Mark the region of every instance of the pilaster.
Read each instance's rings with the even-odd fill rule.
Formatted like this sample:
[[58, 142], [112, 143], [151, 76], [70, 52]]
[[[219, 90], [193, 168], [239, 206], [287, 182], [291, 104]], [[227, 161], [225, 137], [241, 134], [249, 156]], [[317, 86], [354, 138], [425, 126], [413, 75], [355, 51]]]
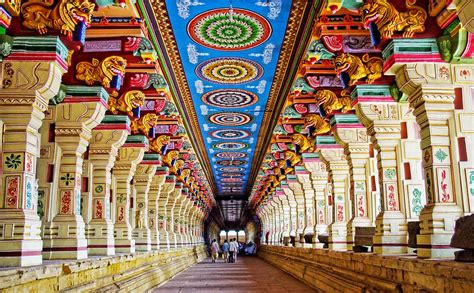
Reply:
[[152, 250], [159, 249], [160, 247], [160, 231], [158, 213], [158, 208], [159, 200], [162, 195], [163, 191], [168, 186], [165, 186], [165, 180], [169, 172], [168, 167], [157, 167], [155, 174], [152, 178], [150, 188], [148, 199], [148, 226], [150, 230], [151, 234], [151, 246]]
[[298, 181], [296, 175], [287, 175], [287, 183], [289, 187], [292, 191], [295, 199], [297, 203], [297, 221], [296, 238], [296, 242], [300, 243], [304, 243], [304, 231], [306, 226], [305, 211], [305, 205], [304, 192], [301, 185]]
[[165, 177], [165, 183], [160, 193], [158, 201], [158, 214], [157, 212], [158, 219], [159, 239], [160, 245], [160, 249], [170, 249], [170, 221], [170, 209], [167, 208], [171, 199], [174, 201], [173, 195], [176, 181], [175, 180], [175, 176], [171, 175]]
[[314, 203], [315, 193], [312, 182], [311, 177], [311, 173], [306, 170], [304, 166], [295, 166], [295, 173], [299, 183], [300, 183], [303, 190], [304, 195], [305, 215], [305, 227], [303, 232], [305, 241], [309, 246], [312, 243], [315, 235], [314, 232], [314, 214], [315, 210]]

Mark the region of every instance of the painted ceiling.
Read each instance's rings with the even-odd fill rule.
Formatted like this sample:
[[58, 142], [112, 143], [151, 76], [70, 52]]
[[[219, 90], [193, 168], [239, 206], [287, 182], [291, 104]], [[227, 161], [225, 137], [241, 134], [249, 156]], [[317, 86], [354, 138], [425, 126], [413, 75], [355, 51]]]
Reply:
[[251, 0], [165, 0], [166, 6], [195, 111], [216, 186], [218, 195], [243, 195], [250, 176], [252, 161], [256, 150], [259, 132], [269, 96], [288, 22], [292, 1], [274, 0], [263, 1]]

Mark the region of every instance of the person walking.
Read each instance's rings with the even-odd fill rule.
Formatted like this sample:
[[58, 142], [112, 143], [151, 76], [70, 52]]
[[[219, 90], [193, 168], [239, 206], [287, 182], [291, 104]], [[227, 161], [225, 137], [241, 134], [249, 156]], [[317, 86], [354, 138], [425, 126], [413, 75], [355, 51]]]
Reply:
[[211, 244], [212, 261], [214, 263], [215, 263], [217, 258], [218, 258], [220, 247], [219, 249], [219, 245], [216, 241], [214, 238]]
[[229, 261], [227, 262], [231, 263], [235, 262], [234, 256], [234, 252], [236, 248], [235, 249], [234, 239], [231, 239], [229, 245]]
[[224, 261], [227, 262], [228, 262], [229, 252], [229, 244], [227, 240], [228, 239], [224, 240], [223, 246], [222, 250], [223, 250], [224, 257]]
[[239, 243], [238, 243], [236, 238], [234, 238], [234, 244], [235, 248], [234, 253], [234, 262], [237, 262], [237, 257], [239, 250], [240, 246], [239, 248]]

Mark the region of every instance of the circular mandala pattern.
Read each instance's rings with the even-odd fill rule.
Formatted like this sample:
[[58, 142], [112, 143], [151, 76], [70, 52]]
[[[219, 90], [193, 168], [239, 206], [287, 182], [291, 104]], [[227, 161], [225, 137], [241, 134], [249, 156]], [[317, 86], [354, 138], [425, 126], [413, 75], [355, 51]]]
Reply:
[[235, 159], [244, 158], [248, 155], [247, 154], [240, 152], [223, 152], [215, 154], [216, 157], [226, 159]]
[[198, 15], [190, 21], [187, 28], [189, 36], [196, 42], [201, 45], [210, 48], [218, 50], [234, 51], [247, 49], [258, 46], [267, 40], [271, 34], [271, 27], [268, 21], [263, 17], [253, 12], [241, 9], [235, 9], [231, 12], [227, 9], [214, 9]]
[[200, 64], [196, 69], [197, 76], [208, 81], [221, 84], [242, 84], [254, 81], [260, 78], [263, 74], [263, 68], [257, 63], [248, 59], [236, 58], [214, 58], [206, 61]]
[[220, 180], [221, 182], [230, 183], [242, 182], [242, 179], [240, 178], [224, 178]]
[[239, 126], [247, 124], [251, 122], [253, 118], [249, 115], [241, 113], [226, 112], [222, 112], [222, 113], [213, 114], [208, 118], [210, 122], [218, 125], [225, 126]]
[[250, 133], [246, 131], [242, 130], [230, 130], [224, 129], [226, 130], [218, 130], [211, 132], [211, 136], [215, 138], [227, 140], [237, 139], [241, 139], [246, 138], [250, 136]]
[[238, 166], [243, 165], [247, 162], [240, 160], [220, 160], [222, 161], [217, 161], [217, 164], [223, 166]]
[[217, 90], [211, 91], [203, 95], [202, 98], [203, 102], [211, 106], [219, 107], [224, 108], [240, 108], [249, 106], [255, 104], [258, 100], [257, 95], [251, 92], [243, 90], [235, 89], [227, 89], [225, 90]]
[[224, 172], [240, 172], [245, 170], [244, 168], [240, 167], [222, 167], [218, 169], [219, 171]]
[[225, 177], [242, 177], [245, 175], [242, 173], [224, 173], [220, 176]]
[[238, 150], [247, 149], [248, 147], [248, 145], [244, 143], [234, 142], [222, 142], [224, 143], [219, 143], [215, 144], [212, 146], [214, 149], [227, 150]]

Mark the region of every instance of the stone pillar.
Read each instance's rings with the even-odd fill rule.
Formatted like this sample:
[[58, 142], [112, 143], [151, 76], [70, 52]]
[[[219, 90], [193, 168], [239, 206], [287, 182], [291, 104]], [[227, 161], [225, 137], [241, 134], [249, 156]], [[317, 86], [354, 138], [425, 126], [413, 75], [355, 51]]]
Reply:
[[183, 244], [183, 238], [182, 229], [181, 227], [183, 222], [183, 218], [182, 213], [184, 210], [184, 205], [186, 198], [187, 190], [188, 189], [184, 187], [181, 191], [181, 194], [177, 197], [176, 198], [174, 207], [173, 211], [174, 215], [174, 223], [173, 221], [176, 243], [176, 247], [181, 247]]
[[404, 206], [400, 203], [404, 198], [403, 189], [400, 185], [400, 169], [403, 168], [397, 158], [397, 152], [401, 139], [401, 129], [399, 108], [397, 104], [390, 95], [389, 86], [377, 85], [357, 85], [352, 94], [356, 112], [360, 120], [367, 129], [377, 153], [379, 180], [381, 186], [382, 212], [376, 217], [376, 230], [374, 238], [374, 252], [379, 253], [407, 253], [407, 222], [403, 211]]
[[290, 241], [290, 231], [291, 223], [290, 216], [291, 218], [290, 211], [290, 207], [288, 199], [286, 195], [282, 189], [277, 187], [276, 191], [276, 195], [279, 199], [281, 207], [282, 221], [282, 231], [281, 235], [283, 244], [287, 246], [289, 246], [288, 245]]
[[297, 229], [297, 202], [292, 191], [289, 187], [287, 183], [287, 181], [281, 181], [280, 185], [282, 189], [285, 194], [289, 204], [290, 217], [289, 218], [290, 221], [289, 228], [290, 241], [295, 241], [296, 237]]
[[311, 177], [311, 173], [306, 170], [304, 166], [295, 166], [295, 173], [302, 188], [304, 194], [305, 216], [305, 227], [303, 232], [305, 241], [304, 242], [311, 246], [315, 235], [314, 232], [314, 203], [315, 193], [312, 182]]
[[333, 219], [328, 228], [329, 232], [329, 248], [336, 250], [347, 250], [352, 248], [352, 245], [347, 243], [347, 223], [350, 218], [349, 187], [350, 183], [349, 174], [349, 166], [343, 150], [336, 142], [332, 136], [320, 136], [316, 138], [317, 149], [320, 153], [320, 159], [326, 164], [332, 186]]
[[178, 243], [179, 239], [178, 233], [179, 233], [178, 227], [179, 215], [179, 203], [181, 199], [182, 183], [177, 181], [174, 191], [171, 193], [173, 194], [170, 198], [168, 202], [167, 209], [167, 213], [170, 217], [167, 217], [167, 228], [169, 232], [170, 240], [170, 248], [177, 248]]
[[159, 196], [158, 201], [158, 214], [157, 212], [158, 221], [159, 237], [160, 249], [170, 249], [170, 219], [169, 221], [170, 216], [168, 206], [171, 198], [174, 191], [175, 185], [175, 176], [171, 175], [165, 177], [165, 182]]
[[331, 117], [331, 121], [333, 132], [337, 142], [344, 148], [344, 154], [346, 155], [350, 169], [350, 199], [352, 203], [352, 216], [347, 225], [347, 242], [349, 246], [354, 245], [355, 227], [372, 227], [372, 221], [369, 217], [369, 212], [372, 204], [369, 189], [370, 191], [371, 176], [369, 172], [370, 160], [370, 144], [366, 129], [359, 121], [356, 115], [348, 114], [343, 115], [335, 115]]
[[116, 252], [125, 253], [131, 253], [135, 252], [135, 241], [132, 237], [132, 226], [130, 222], [130, 217], [129, 212], [131, 208], [131, 196], [132, 192], [131, 187], [131, 182], [136, 171], [137, 166], [142, 160], [145, 152], [148, 148], [148, 141], [146, 137], [141, 135], [130, 135], [127, 139], [124, 145], [120, 148], [116, 163], [113, 169], [113, 174], [116, 180], [116, 194], [113, 199], [114, 203], [115, 221], [114, 233], [115, 239], [115, 248]]
[[151, 246], [152, 250], [159, 249], [161, 240], [159, 221], [158, 206], [160, 197], [164, 189], [169, 186], [165, 186], [165, 181], [166, 177], [169, 173], [168, 167], [157, 167], [155, 174], [152, 178], [148, 199], [148, 227], [150, 228], [151, 242]]
[[130, 121], [128, 116], [118, 116], [107, 115], [98, 126], [93, 129], [89, 149], [89, 160], [92, 170], [92, 190], [87, 194], [91, 197], [90, 201], [92, 210], [91, 217], [86, 220], [86, 236], [88, 240], [88, 255], [115, 255], [114, 226], [111, 217], [111, 196], [110, 192], [112, 179], [111, 170], [114, 166], [118, 150], [125, 142], [127, 137], [130, 133]]
[[52, 221], [45, 224], [43, 232], [43, 257], [47, 259], [80, 259], [88, 257], [87, 241], [85, 235], [85, 224], [81, 214], [81, 190], [83, 162], [83, 156], [89, 145], [92, 129], [96, 127], [105, 116], [108, 95], [102, 87], [70, 86], [65, 87], [66, 94], [63, 103], [56, 105], [55, 140], [59, 148], [60, 153], [59, 166], [59, 184], [55, 187], [58, 191], [58, 197], [51, 201], [54, 205], [51, 211], [54, 216]]
[[314, 222], [314, 231], [315, 231], [312, 242], [315, 248], [323, 248], [323, 244], [319, 242], [318, 235], [322, 234], [327, 233], [327, 213], [325, 209], [325, 190], [327, 186], [328, 174], [326, 170], [326, 165], [321, 161], [319, 157], [319, 153], [303, 153], [302, 157], [304, 165], [311, 175], [311, 179], [315, 193], [314, 200], [314, 209], [315, 213]]
[[452, 258], [455, 250], [449, 246], [454, 230], [455, 221], [462, 213], [458, 203], [460, 192], [453, 183], [460, 174], [453, 173], [453, 155], [457, 150], [453, 149], [449, 134], [454, 131], [453, 127], [454, 105], [455, 96], [452, 79], [460, 79], [473, 73], [472, 68], [460, 68], [453, 71], [449, 64], [438, 63], [420, 63], [404, 65], [400, 67], [396, 74], [397, 85], [408, 97], [409, 102], [421, 130], [421, 145], [427, 197], [428, 202], [421, 212], [420, 219], [421, 232], [417, 239], [418, 248], [417, 253], [420, 258]]
[[[136, 251], [150, 251], [152, 248], [152, 244], [151, 231], [149, 225], [149, 196], [151, 184], [156, 172], [156, 169], [161, 163], [159, 154], [144, 154], [143, 159], [139, 165], [137, 166], [135, 174], [133, 178], [133, 184], [136, 190], [135, 205], [136, 206], [135, 213], [135, 225], [132, 234], [133, 239], [135, 239], [135, 243]], [[156, 199], [157, 194], [155, 196]]]
[[40, 237], [40, 231], [41, 223], [37, 214], [36, 165], [39, 156], [40, 140], [39, 129], [45, 116], [43, 112], [48, 109], [48, 101], [58, 93], [62, 75], [66, 72], [67, 66], [65, 62], [68, 50], [57, 37], [41, 36], [43, 37], [15, 37], [12, 47], [12, 53], [0, 64], [2, 87], [0, 91], [0, 105], [1, 109], [0, 118], [3, 124], [2, 141], [3, 163], [1, 175], [0, 210], [0, 228], [3, 232], [0, 247], [0, 266], [19, 266], [40, 265], [42, 261], [42, 252], [43, 243]]
[[287, 182], [294, 195], [295, 199], [297, 203], [297, 216], [296, 221], [297, 219], [296, 242], [299, 243], [304, 243], [304, 231], [306, 224], [305, 214], [304, 193], [301, 184], [297, 181], [297, 177], [294, 175], [287, 175]]

